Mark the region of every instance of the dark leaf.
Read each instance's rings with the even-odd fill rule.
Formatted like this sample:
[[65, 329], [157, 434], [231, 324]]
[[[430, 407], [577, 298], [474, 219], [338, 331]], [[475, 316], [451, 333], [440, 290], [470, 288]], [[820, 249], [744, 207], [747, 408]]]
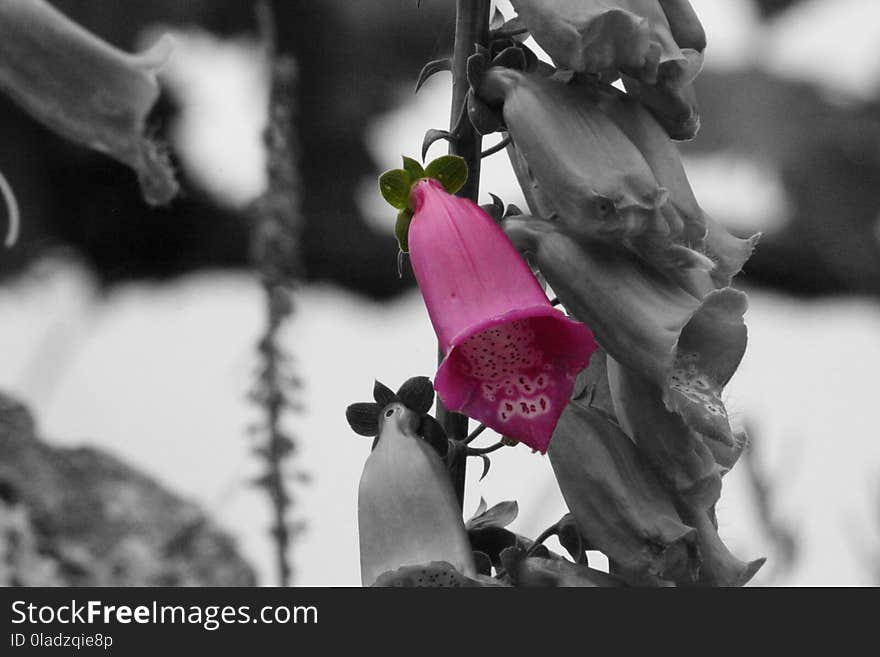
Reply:
[[485, 136], [500, 131], [503, 127], [503, 121], [501, 115], [475, 96], [472, 91], [469, 91], [467, 97], [467, 108], [468, 118], [471, 124], [479, 134]]
[[349, 406], [346, 410], [346, 418], [352, 429], [360, 435], [367, 436], [376, 436], [378, 433], [378, 417], [381, 409], [379, 405], [374, 403], [356, 403]]
[[452, 63], [449, 57], [428, 62], [422, 69], [420, 73], [415, 87], [415, 91], [418, 92], [425, 82], [433, 75], [442, 71], [451, 71]]
[[426, 414], [432, 407], [434, 400], [434, 388], [431, 381], [428, 377], [421, 376], [410, 378], [400, 386], [397, 392], [397, 398], [408, 408], [421, 415]]
[[480, 455], [479, 456], [483, 462], [483, 470], [481, 475], [479, 481], [481, 481], [486, 477], [489, 472], [491, 466], [491, 462], [487, 455]]
[[558, 540], [563, 547], [577, 563], [586, 565], [588, 563], [585, 551], [585, 543], [576, 525], [576, 523], [572, 514], [567, 514], [558, 522]]
[[473, 550], [485, 553], [492, 559], [493, 563], [496, 567], [500, 566], [500, 555], [503, 550], [521, 544], [516, 534], [500, 527], [486, 527], [479, 529], [473, 529], [468, 531], [468, 536]]
[[430, 129], [426, 131], [423, 141], [421, 155], [423, 160], [424, 160], [431, 145], [437, 141], [443, 139], [451, 142], [453, 138], [449, 131], [436, 129]]
[[380, 406], [384, 406], [396, 400], [396, 395], [392, 390], [377, 380], [374, 383], [373, 395], [374, 399]]
[[471, 89], [478, 89], [481, 83], [487, 66], [487, 59], [485, 54], [481, 53], [477, 53], [470, 56], [467, 61], [466, 73], [469, 85]]
[[477, 573], [487, 576], [491, 576], [492, 570], [492, 562], [489, 556], [482, 552], [477, 551], [473, 552], [474, 562], [476, 567]]
[[510, 46], [502, 51], [492, 60], [491, 65], [504, 67], [522, 71], [526, 69], [527, 62], [524, 52], [517, 46]]

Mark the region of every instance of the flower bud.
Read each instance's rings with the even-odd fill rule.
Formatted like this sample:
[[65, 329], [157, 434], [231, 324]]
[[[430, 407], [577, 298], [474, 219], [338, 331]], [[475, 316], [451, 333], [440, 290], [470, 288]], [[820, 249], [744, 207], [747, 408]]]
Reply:
[[416, 432], [420, 423], [420, 415], [398, 401], [394, 401], [380, 409], [378, 439], [366, 462], [360, 482], [358, 497], [358, 517], [362, 582], [369, 587], [384, 573], [400, 568], [437, 561], [447, 562], [467, 577], [476, 573], [470, 545], [450, 477], [439, 456]]

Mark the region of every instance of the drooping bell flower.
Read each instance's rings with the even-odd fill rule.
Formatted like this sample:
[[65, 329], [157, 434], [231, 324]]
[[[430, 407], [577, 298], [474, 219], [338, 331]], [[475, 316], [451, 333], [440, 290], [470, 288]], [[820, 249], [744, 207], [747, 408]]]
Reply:
[[545, 453], [558, 420], [567, 403], [578, 372], [587, 366], [596, 345], [588, 328], [552, 307], [534, 274], [500, 227], [473, 202], [450, 195], [437, 180], [423, 179], [413, 189], [414, 214], [409, 231], [409, 244], [412, 266], [445, 357], [436, 375], [435, 387], [448, 408], [463, 413], [541, 452]]
[[406, 157], [403, 169], [388, 172], [380, 178], [380, 190], [388, 202], [402, 210], [398, 220], [398, 237], [402, 249], [409, 251], [411, 263], [444, 356], [435, 378], [435, 388], [447, 407], [478, 420], [500, 433], [545, 453], [557, 422], [568, 401], [577, 373], [586, 367], [596, 346], [590, 329], [553, 308], [534, 274], [501, 228], [475, 202], [452, 195], [467, 178], [467, 167], [462, 159], [446, 155], [425, 167]]
[[145, 135], [145, 121], [159, 95], [156, 73], [170, 55], [170, 41], [164, 38], [147, 52], [137, 55], [122, 52], [81, 27], [43, 0], [4, 0], [0, 5], [0, 88], [32, 116], [63, 137], [101, 152], [133, 168], [137, 173], [145, 200], [152, 204], [166, 203], [174, 197], [178, 189], [174, 174], [166, 155], [155, 142]]
[[630, 579], [657, 578], [685, 583], [694, 580], [698, 564], [695, 529], [682, 522], [673, 499], [641, 457], [635, 445], [605, 413], [589, 404], [589, 399], [575, 397], [569, 405], [560, 420], [548, 452], [549, 458], [562, 494], [586, 543], [600, 550], [621, 569], [621, 574]]
[[615, 122], [601, 110], [599, 89], [589, 84], [572, 82], [568, 84], [536, 74], [500, 67], [490, 67], [476, 83], [476, 95], [490, 107], [500, 107], [504, 122], [515, 146], [509, 153], [523, 160], [522, 168], [540, 189], [543, 201], [536, 211], [545, 218], [557, 218], [573, 235], [623, 245], [653, 266], [669, 272], [688, 270], [711, 271], [715, 265], [708, 257], [691, 247], [684, 235], [683, 221], [670, 201], [669, 191], [659, 183], [644, 156]]
[[729, 286], [733, 278], [752, 254], [761, 234], [756, 234], [746, 239], [736, 237], [705, 213], [699, 204], [688, 180], [679, 151], [658, 122], [640, 102], [610, 86], [598, 84], [595, 88], [600, 109], [618, 126], [642, 154], [660, 185], [669, 192], [669, 202], [682, 222], [681, 239], [712, 260], [715, 266], [709, 273], [709, 280], [701, 281], [697, 296], [702, 296], [711, 289]]
[[[553, 59], [557, 65], [574, 71], [605, 75], [612, 82], [621, 72], [653, 85], [660, 79], [672, 80], [679, 84], [692, 80], [699, 71], [702, 62], [697, 49], [677, 43], [666, 12], [657, 0], [511, 0], [518, 15], [537, 42]], [[682, 34], [690, 35], [689, 30], [681, 29]]]

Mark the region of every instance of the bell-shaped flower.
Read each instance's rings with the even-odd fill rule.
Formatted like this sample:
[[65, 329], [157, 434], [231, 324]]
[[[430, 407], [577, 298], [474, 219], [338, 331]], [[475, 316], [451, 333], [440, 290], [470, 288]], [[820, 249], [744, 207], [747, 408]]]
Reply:
[[548, 455], [563, 496], [586, 543], [601, 551], [620, 568], [620, 575], [631, 581], [648, 577], [685, 583], [695, 580], [699, 559], [696, 548], [696, 531], [682, 521], [669, 494], [640, 455], [632, 442], [607, 414], [589, 404], [588, 395], [574, 398], [560, 420], [548, 451]]
[[669, 192], [669, 200], [680, 220], [682, 228], [680, 239], [711, 259], [715, 266], [710, 272], [711, 280], [704, 283], [704, 289], [697, 293], [700, 297], [714, 287], [719, 288], [729, 286], [731, 281], [751, 255], [760, 237], [758, 233], [747, 239], [737, 238], [706, 214], [700, 206], [689, 183], [678, 148], [670, 141], [662, 127], [640, 102], [610, 86], [593, 84], [592, 88], [598, 95], [599, 107], [624, 133], [643, 155], [658, 183]]
[[170, 41], [163, 39], [147, 52], [137, 55], [124, 53], [87, 31], [42, 0], [4, 0], [0, 5], [0, 88], [32, 116], [63, 137], [101, 152], [133, 168], [137, 173], [145, 200], [152, 204], [166, 203], [176, 195], [178, 187], [166, 154], [145, 135], [145, 121], [159, 95], [156, 73], [170, 55]]
[[558, 421], [567, 403], [578, 372], [587, 366], [596, 345], [589, 329], [551, 306], [539, 282], [505, 233], [488, 214], [471, 201], [453, 196], [435, 179], [422, 179], [413, 186], [412, 197], [413, 216], [409, 227], [408, 242], [412, 266], [445, 357], [435, 377], [435, 388], [446, 406], [480, 421], [493, 429], [544, 453]]
[[720, 497], [723, 467], [719, 465], [701, 435], [689, 428], [679, 415], [666, 409], [661, 397], [660, 389], [642, 376], [623, 366], [612, 358], [607, 357], [607, 378], [614, 411], [620, 426], [636, 444], [639, 451], [651, 465], [665, 487], [687, 506], [703, 510], [713, 507]]
[[[603, 75], [612, 81], [623, 73], [650, 84], [656, 83], [658, 79], [671, 80], [680, 85], [693, 79], [701, 68], [700, 50], [678, 43], [666, 11], [658, 0], [511, 0], [522, 21], [540, 46], [551, 56], [557, 65], [575, 71]], [[690, 36], [689, 29], [679, 29], [678, 33]], [[678, 25], [685, 24], [676, 16]]]
[[601, 96], [596, 86], [578, 79], [568, 83], [508, 68], [491, 67], [478, 82], [476, 93], [489, 106], [500, 106], [504, 121], [515, 147], [509, 150], [522, 187], [534, 184], [539, 190], [536, 212], [542, 217], [555, 219], [578, 237], [622, 244], [654, 267], [678, 274], [694, 270], [711, 271], [716, 265], [688, 241], [683, 220], [671, 202], [669, 190], [659, 183], [644, 155], [619, 126], [601, 108]]

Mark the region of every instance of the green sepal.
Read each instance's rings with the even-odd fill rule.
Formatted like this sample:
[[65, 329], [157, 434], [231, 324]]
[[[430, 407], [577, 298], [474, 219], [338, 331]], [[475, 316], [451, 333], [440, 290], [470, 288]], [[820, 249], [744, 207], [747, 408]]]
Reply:
[[398, 214], [395, 230], [395, 234], [397, 238], [401, 252], [408, 253], [408, 235], [409, 227], [413, 217], [413, 212], [408, 209], [403, 209]]
[[414, 181], [408, 171], [403, 169], [393, 169], [382, 174], [379, 179], [379, 186], [380, 192], [385, 200], [392, 206], [400, 210], [405, 209], [408, 205], [412, 184]]
[[468, 176], [468, 168], [466, 162], [462, 157], [453, 155], [446, 155], [438, 158], [429, 163], [425, 170], [425, 176], [439, 181], [450, 194], [453, 194], [460, 190], [467, 180]]
[[416, 160], [406, 156], [402, 156], [403, 164], [403, 168], [409, 175], [411, 183], [413, 183], [420, 179], [425, 177], [425, 171], [421, 164]]

